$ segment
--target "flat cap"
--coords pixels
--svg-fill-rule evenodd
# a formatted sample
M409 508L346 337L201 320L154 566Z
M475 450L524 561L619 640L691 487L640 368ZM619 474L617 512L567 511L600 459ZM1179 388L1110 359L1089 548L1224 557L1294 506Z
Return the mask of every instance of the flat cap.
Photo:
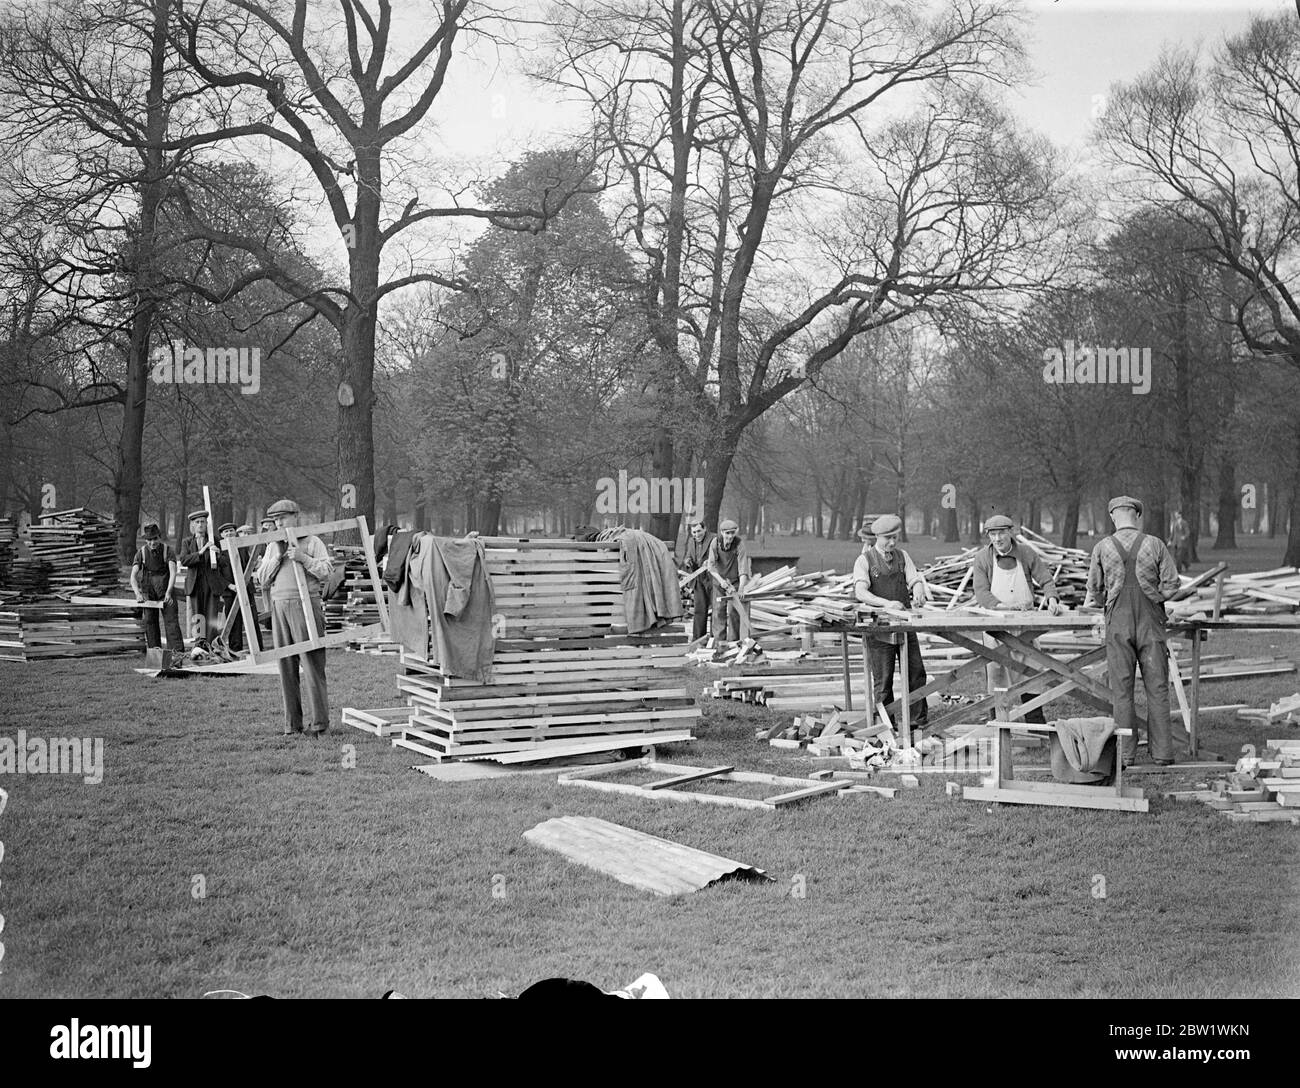
M865 541L874 541L876 534L869 528L865 526L858 530L857 535L859 540Z
M739 527L737 522L731 519L725 519L719 523L719 532L730 530L737 530L738 532Z
M207 519L207 511L204 509L200 509L191 512L188 516L188 520L192 522L199 519Z
M870 528L872 533L878 536L901 531L903 526L902 520L897 515L883 515L872 522Z
M217 530L217 534L220 535L224 533L227 529L234 530L238 528L233 522L227 522L220 525Z
M274 516L278 514L297 514L300 512L297 504L293 501L289 499L281 499L271 505L267 511L268 516Z
M240 534L251 534L254 532L252 524L245 523L238 526L237 531Z
M1140 500L1126 495L1122 495L1111 499L1108 505L1108 513L1112 513L1117 509L1123 507L1132 507L1140 516L1143 511L1143 506Z
M144 537L148 539L155 539L160 538L161 534L158 524L153 521L144 525L142 531Z
M1001 529L1014 529L1014 521L1005 515L998 514L991 517L986 521L984 527L986 531Z

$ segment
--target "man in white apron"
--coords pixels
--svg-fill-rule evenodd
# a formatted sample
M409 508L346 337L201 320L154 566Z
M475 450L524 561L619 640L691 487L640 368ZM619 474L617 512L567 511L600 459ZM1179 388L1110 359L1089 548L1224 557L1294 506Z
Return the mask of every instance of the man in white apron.
M972 580L976 602L980 607L1004 611L1027 611L1034 609L1034 585L1040 587L1052 616L1061 613L1057 587L1041 555L1014 537L1012 520L1004 515L995 515L986 521L985 528L991 543L975 556ZM986 668L989 693L1010 687L1022 678L1004 666L991 662ZM1039 707L1025 713L1024 722L1042 724L1046 721L1043 710ZM1000 644L992 636L983 635L984 645L994 647ZM1021 703L1037 698L1035 693L1022 693Z

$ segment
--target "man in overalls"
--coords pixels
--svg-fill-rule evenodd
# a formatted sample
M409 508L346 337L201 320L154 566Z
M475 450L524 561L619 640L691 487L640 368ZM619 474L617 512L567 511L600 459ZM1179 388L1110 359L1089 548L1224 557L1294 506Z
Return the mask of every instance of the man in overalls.
M1180 586L1174 559L1164 542L1139 530L1143 504L1128 495L1114 498L1107 506L1116 531L1098 543L1091 556L1086 603L1104 602L1107 667L1113 703L1113 715L1117 729L1135 729L1134 689L1136 664L1141 670L1147 703L1149 755L1155 764L1168 765L1174 762L1170 716L1164 603ZM1125 762L1132 761L1136 753L1137 731L1127 741Z
M902 520L892 514L875 519L870 528L877 540L854 561L854 594L860 602L879 608L905 609L907 600L916 608L925 601L925 584L907 553L896 546L902 529ZM908 631L872 636L867 639L875 696L882 705L892 702L895 659L905 642L906 666L908 673L908 691L913 692L924 686L927 678L916 633ZM924 728L928 721L928 704L923 699L911 704L910 721L914 729Z
M1055 583L1041 555L1014 537L1012 519L1004 515L994 515L984 524L991 543L975 555L973 562L972 583L976 604L980 607L1002 611L1027 611L1034 609L1034 585L1039 586L1052 616L1062 612ZM988 692L1008 688L1021 679L1020 675L1013 676L1010 669L998 663L986 665ZM1029 723L1045 724L1045 717L1041 706L1025 713L1023 720ZM996 647L1000 643L990 635L983 635L985 646ZM1038 698L1035 692L1025 692L1019 698L1022 703Z
M180 568L174 550L162 541L159 526L153 522L143 527L144 544L136 553L130 574L130 585L138 601L163 601L163 609L143 609L147 649L161 647L159 611L165 628L168 651L178 655L185 652L178 616L178 604L171 594Z

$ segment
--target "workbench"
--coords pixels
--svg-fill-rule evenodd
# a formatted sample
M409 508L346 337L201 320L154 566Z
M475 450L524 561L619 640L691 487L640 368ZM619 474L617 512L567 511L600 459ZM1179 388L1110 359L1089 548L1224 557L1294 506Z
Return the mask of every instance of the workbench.
M1202 645L1208 638L1210 631L1290 630L1300 633L1300 615L1284 614L1179 620L1168 625L1169 633L1187 637L1191 644L1191 669L1186 702L1184 702L1181 681L1175 666L1171 671L1171 683L1178 698L1188 736L1189 758L1194 761L1200 753L1198 742Z
M911 701L950 689L960 680L994 663L1006 666L1022 678L1007 690L984 696L976 702L931 717L930 728L935 731L962 720L978 722L992 709L997 720L1021 722L1026 712L1069 693L1084 704L1110 717L1113 699L1105 677L1105 644L1083 649L1064 661L1057 661L1051 654L1030 645L1030 640L1050 631L1085 631L1100 627L1101 613L1068 612L1054 617L1043 611L973 613L967 610L918 609L906 614L863 609L856 623L825 624L819 629L840 633L846 711L853 709L849 639L855 636L862 640L866 707L875 705L866 639L889 633L930 633L973 654L973 659L928 680L923 688L910 693L905 664L894 671L903 693L883 708L900 727L900 741L911 747ZM1170 769L1186 768L1200 757L1222 758L1199 748L1199 723L1202 644L1211 630L1300 630L1300 615L1283 614L1182 620L1169 624L1168 633L1191 640L1191 667L1186 688L1172 653L1169 682L1177 703L1174 720L1181 716L1186 736L1174 731L1174 743L1188 749ZM1137 714L1134 723L1145 731L1145 716ZM1100 674L1091 676L1083 670L1100 665ZM1034 693L1034 699L1021 704L1021 693ZM984 645L985 634L997 641L994 647ZM1164 770L1144 765L1143 770Z
M904 747L912 747L911 702L951 688L962 678L982 672L988 664L1001 665L1020 678L1009 687L930 718L929 727L935 734L951 723L982 721L991 709L996 720L1022 722L1027 712L1068 694L1107 715L1112 712L1111 693L1105 683L1083 670L1105 661L1105 645L1086 648L1063 661L1031 644L1033 639L1048 632L1093 630L1101 618L1098 614L1067 613L1056 617L1042 610L975 613L967 610L919 609L907 613L870 610L861 612L857 623L823 625L822 629L840 633L846 709L853 709L848 642L853 635L862 641L866 708L875 705L867 639L892 634L929 633L974 655L972 659L932 679L915 691L909 691L905 652L894 676L902 685L902 694L883 708L899 726L900 740ZM1010 744L998 746L1003 756L1005 777L1010 777ZM1022 703L1021 694L1032 694L1034 698ZM985 635L994 642L986 646Z

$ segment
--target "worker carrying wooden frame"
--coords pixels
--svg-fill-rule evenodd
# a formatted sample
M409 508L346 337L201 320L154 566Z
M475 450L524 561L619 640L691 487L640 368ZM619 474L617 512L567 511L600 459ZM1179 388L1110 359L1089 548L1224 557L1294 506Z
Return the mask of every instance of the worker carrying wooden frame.
M250 664L261 664L315 650L377 636L387 637L390 629L388 609L375 558L373 540L364 516L308 525L287 525L255 534L233 536L222 542L231 560L239 606L244 619L245 631L251 633L248 646ZM245 579L245 568L239 553L244 550L274 543L294 544L303 536L324 536L347 531L358 531L366 558L368 571L381 622L327 636L311 614L309 588L304 577L299 585L299 596L304 608L304 619L311 615L307 640L270 649L261 649Z

